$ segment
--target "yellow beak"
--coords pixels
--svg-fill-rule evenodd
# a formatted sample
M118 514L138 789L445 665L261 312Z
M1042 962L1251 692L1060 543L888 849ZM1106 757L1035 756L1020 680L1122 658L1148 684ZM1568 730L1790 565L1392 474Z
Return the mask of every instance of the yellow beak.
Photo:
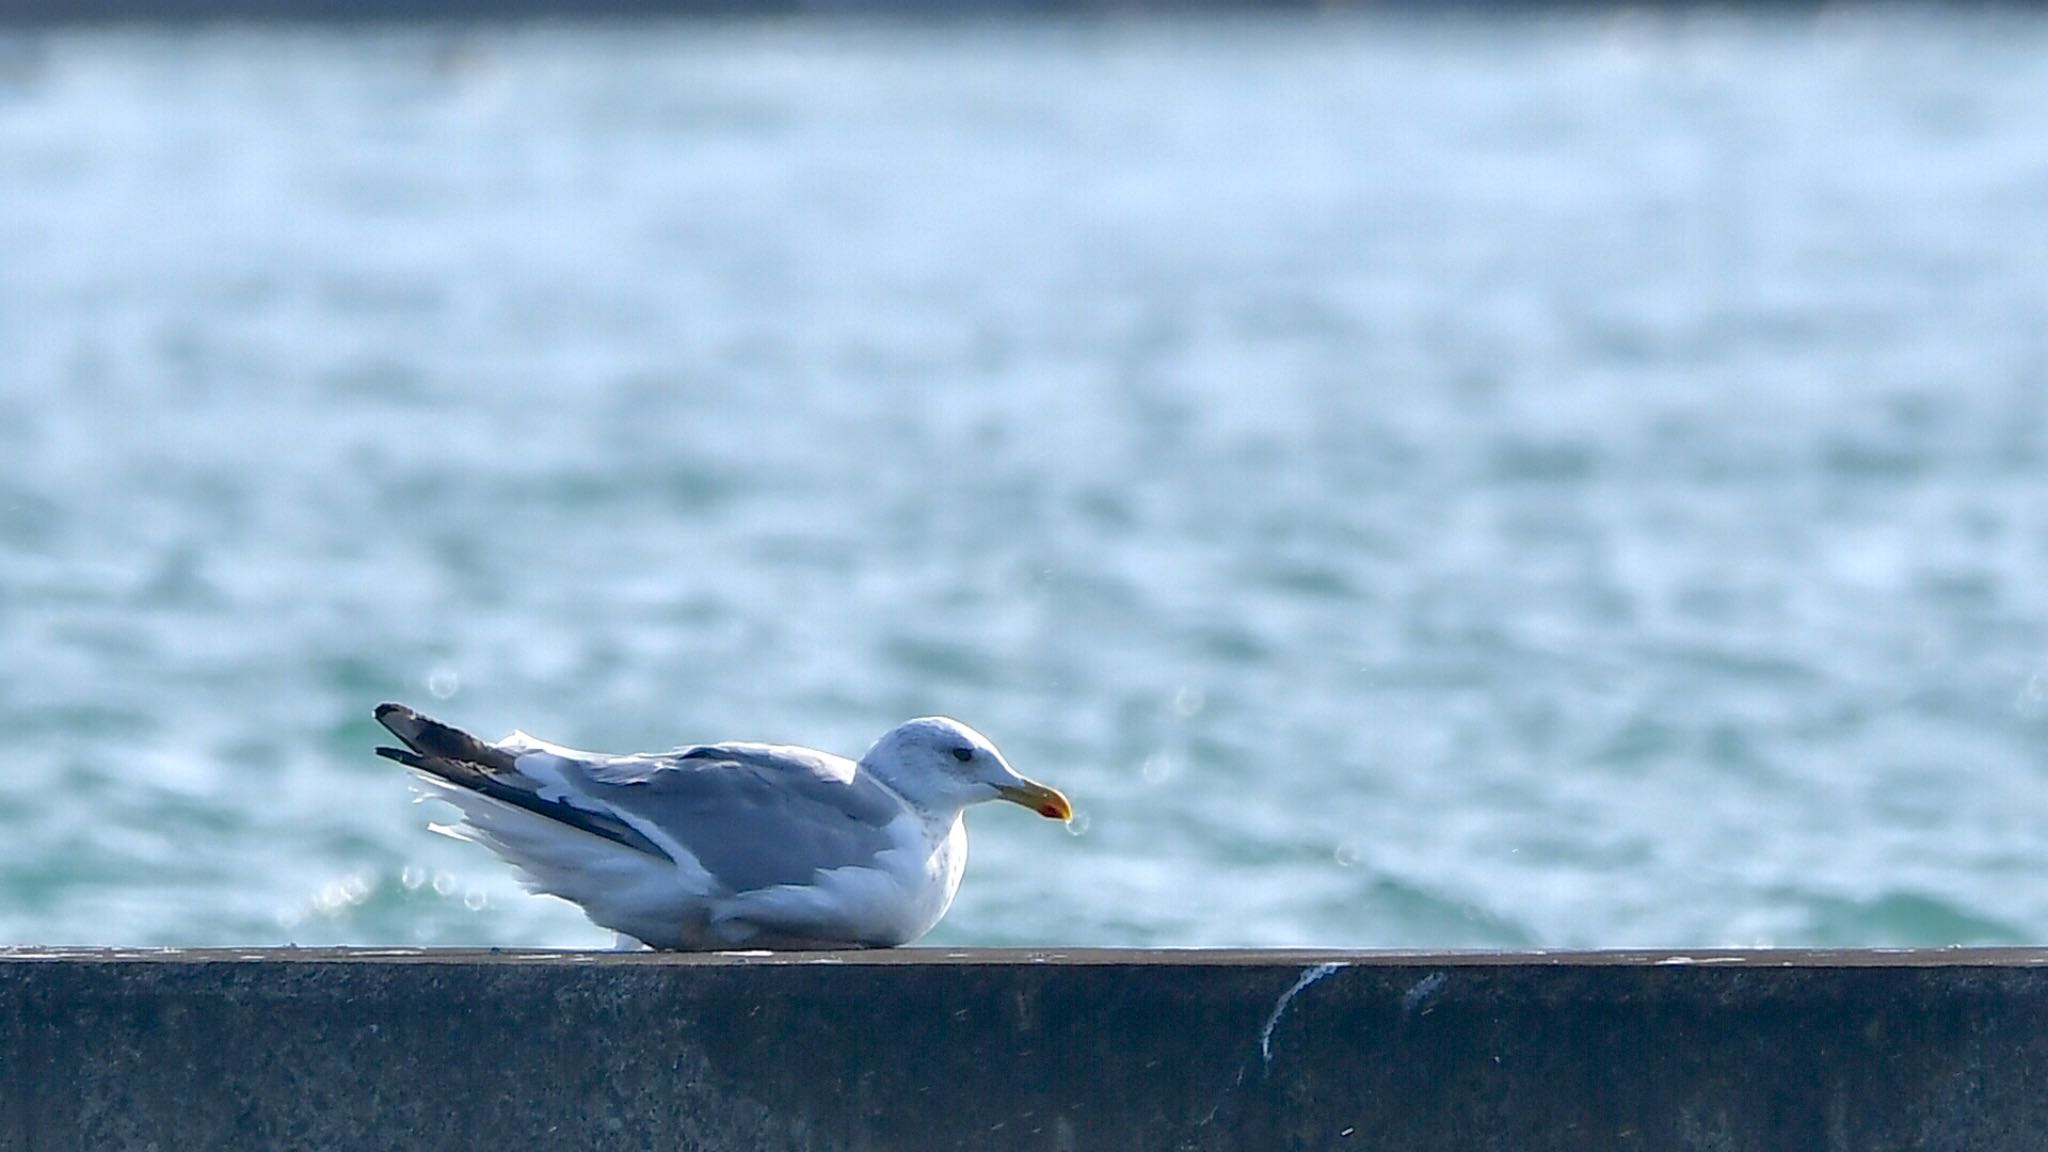
M1069 822L1074 814L1073 807L1067 798L1057 790L1028 780L1022 780L1019 784L998 786L998 795L1003 799L1030 809L1045 817Z

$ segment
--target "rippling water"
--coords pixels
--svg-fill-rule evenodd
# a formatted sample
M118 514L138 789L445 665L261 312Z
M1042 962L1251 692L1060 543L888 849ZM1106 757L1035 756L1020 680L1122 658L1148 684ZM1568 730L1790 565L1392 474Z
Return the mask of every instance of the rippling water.
M903 716L943 710L990 732L1022 770L1070 790L1085 812L1071 835L1015 809L976 812L969 882L934 942L998 944L1493 946L2044 942L2048 918L2048 17L1892 13L1785 19L918 25L702 24L403 33L95 33L0 41L0 942L604 944L572 908L522 895L486 852L430 835L399 771L370 757L372 704L404 698L470 727L621 749L721 738L787 739L853 752Z

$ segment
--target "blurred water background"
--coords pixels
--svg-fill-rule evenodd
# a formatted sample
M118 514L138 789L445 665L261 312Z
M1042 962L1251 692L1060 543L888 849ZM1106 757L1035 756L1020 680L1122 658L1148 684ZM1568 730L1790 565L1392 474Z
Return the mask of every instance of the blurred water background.
M2048 16L1885 9L1808 14L859 24L742 22L405 30L14 33L0 50L0 943L605 945L568 905L524 895L484 850L430 835L399 770L372 757L371 706L395 697L471 727L618 750L731 737L806 742L851 753L909 714L957 714L1083 808L1071 833L1015 809L976 811L968 883L932 942L958 944L1536 946L2048 943Z

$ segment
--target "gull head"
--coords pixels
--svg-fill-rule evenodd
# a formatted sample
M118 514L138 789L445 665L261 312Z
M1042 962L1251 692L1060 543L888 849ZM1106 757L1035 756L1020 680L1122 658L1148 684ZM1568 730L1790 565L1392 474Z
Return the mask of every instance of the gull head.
M1004 800L1024 806L1046 817L1066 821L1073 817L1073 808L1063 793L1019 775L987 738L966 725L946 717L925 717L907 721L881 736L862 758L859 764L916 805L943 812L990 800Z

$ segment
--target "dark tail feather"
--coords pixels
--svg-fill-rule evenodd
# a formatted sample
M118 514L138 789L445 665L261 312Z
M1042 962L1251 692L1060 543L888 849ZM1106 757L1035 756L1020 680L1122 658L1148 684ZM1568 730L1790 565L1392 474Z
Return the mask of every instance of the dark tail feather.
M514 756L461 730L445 725L400 704L384 703L375 710L375 718L410 748L376 747L378 755L498 801L517 807L650 855L672 860L666 851L618 818L537 795L533 782L517 772Z
M394 703L383 703L375 711L375 718L416 753L425 758L452 761L487 771L508 772L514 769L514 757L464 731L423 715L406 706ZM414 767L423 766L409 762L380 749L379 754Z
M414 769L427 770L426 760L417 754L407 750L383 746L378 746L374 751L378 755Z

